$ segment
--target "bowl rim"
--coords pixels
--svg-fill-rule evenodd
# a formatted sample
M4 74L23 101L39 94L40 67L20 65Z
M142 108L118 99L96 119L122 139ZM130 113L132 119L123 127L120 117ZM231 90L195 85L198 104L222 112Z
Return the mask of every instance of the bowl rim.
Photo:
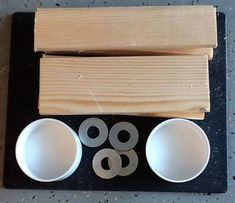
M156 126L154 128L149 135L147 139L145 150L145 153L148 164L152 171L161 178L169 182L178 183L182 183L190 181L196 178L197 177L204 171L208 164L210 158L211 150L209 141L207 136L203 129L198 125L192 121L186 119L180 118L174 118L163 121ZM160 128L173 122L177 122L176 121L184 122L189 124L198 130L199 130L200 134L205 141L207 148L208 153L207 154L206 160L203 166L199 172L193 176L192 177L180 180L171 179L164 176L151 166L150 161L148 155L147 148L149 144L150 140L156 133Z

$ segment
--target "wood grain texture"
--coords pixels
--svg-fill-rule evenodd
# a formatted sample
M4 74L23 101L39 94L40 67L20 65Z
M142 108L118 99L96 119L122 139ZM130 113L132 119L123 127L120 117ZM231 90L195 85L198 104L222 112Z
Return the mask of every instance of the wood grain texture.
M217 46L216 12L214 6L160 6L158 7L122 7L100 8L80 8L58 9L37 9L35 20L35 43L34 47L36 51L55 52L75 52L77 53L89 51L91 52L106 53L106 51L119 51L126 54L130 51L134 51L139 54L146 52L167 53L174 53L179 50L190 51L187 53L197 54L199 50L210 54L212 49Z
M72 114L150 114L160 112L204 112L210 110L209 93L208 60L207 56L147 56L143 57L45 57L41 59L40 70L40 84L39 107L40 114L63 115Z

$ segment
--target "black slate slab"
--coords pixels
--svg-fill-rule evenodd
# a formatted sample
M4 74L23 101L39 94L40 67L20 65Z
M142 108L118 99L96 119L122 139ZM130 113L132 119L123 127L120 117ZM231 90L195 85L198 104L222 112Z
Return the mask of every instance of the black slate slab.
M226 135L226 65L225 28L225 17L223 13L218 13L218 27L219 45L215 52L214 60L210 62L211 113L206 114L205 120L201 121L196 121L205 131L208 136L211 146L211 155L209 163L206 169L198 178L186 183L176 184L167 182L161 179L150 170L145 157L145 145L147 137L153 128L159 123L166 119L155 118L124 116L95 116L104 120L110 129L113 124L119 121L128 121L136 125L139 131L140 137L139 141L135 149L139 157L139 165L136 171L132 175L125 177L118 177L108 180L103 180L96 176L91 167L91 161L95 153L102 148L111 147L107 140L102 146L95 148L90 148L83 146L83 155L81 163L77 170L67 179L59 182L49 183L42 183L34 181L24 175L17 164L15 156L15 145L19 134L26 125L35 120L43 117L39 115L37 107L39 83L39 62L40 54L33 51L34 13L14 13L12 20L12 29L9 78L8 103L5 151L4 178L4 185L6 188L31 189L57 189L80 190L107 190L130 191L166 191L189 192L202 192L206 193L217 192L225 192L227 188L227 158ZM77 131L80 124L87 116L52 116L63 121Z

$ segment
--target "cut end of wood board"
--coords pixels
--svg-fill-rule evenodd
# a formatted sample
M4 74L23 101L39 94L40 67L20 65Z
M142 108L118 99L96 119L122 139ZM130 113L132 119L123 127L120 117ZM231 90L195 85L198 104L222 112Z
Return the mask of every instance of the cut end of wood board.
M137 51L158 52L162 50L171 53L171 50L214 49L217 45L217 33L215 8L212 6L162 6L158 7L122 7L100 8L85 8L63 9L40 9L36 12L35 23L35 50L47 52L62 52L97 51Z
M51 115L86 114L148 114L160 112L180 112L191 111L198 112L210 110L209 93L208 61L206 56L150 56L146 57L46 57L41 59L40 76L40 84L39 107L40 114Z

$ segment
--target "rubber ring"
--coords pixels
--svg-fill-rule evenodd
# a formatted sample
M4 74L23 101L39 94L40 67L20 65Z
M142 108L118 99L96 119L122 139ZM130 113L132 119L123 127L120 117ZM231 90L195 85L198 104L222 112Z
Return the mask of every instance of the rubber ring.
M97 147L103 144L106 140L108 136L108 128L104 121L98 118L89 118L85 120L81 123L81 124L79 128L78 134L80 139L83 144L89 147ZM99 135L95 138L90 138L88 135L88 131L90 127L97 127L99 131Z
M129 160L129 164L127 166L123 167L122 168L118 175L121 176L126 176L130 175L137 169L138 163L138 156L136 152L132 149L128 151L123 151L115 150L119 155L123 155L127 156ZM112 166L112 162L109 160L108 159L108 163L110 167Z
M119 122L112 126L109 133L109 139L110 143L114 148L118 150L125 151L132 149L137 143L138 142L139 134L137 128L132 124L128 122ZM122 142L118 139L118 135L120 131L121 131L124 130L128 132L130 136L129 140L126 142Z
M95 173L101 178L105 179L109 179L113 178L118 175L122 167L122 161L120 155L115 151L111 149L102 149L96 153L92 161L92 166ZM112 164L112 165L109 170L104 169L102 166L101 162L104 158L108 158Z

